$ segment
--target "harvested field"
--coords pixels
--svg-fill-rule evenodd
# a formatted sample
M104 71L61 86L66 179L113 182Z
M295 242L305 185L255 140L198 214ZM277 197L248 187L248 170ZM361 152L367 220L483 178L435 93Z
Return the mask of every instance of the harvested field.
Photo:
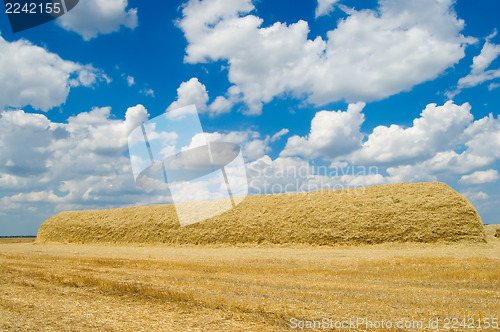
M403 321L423 325L415 328L372 329L364 326L342 329L348 331L443 331L446 318L474 320L474 329L458 328L452 331L496 331L478 327L478 321L500 317L500 239L493 237L497 226L486 226L487 243L426 244L404 243L334 247L274 247L252 246L235 248L230 246L162 246L49 244L37 245L26 243L0 243L0 331L283 331L291 331L291 319L308 320L330 319L337 321L362 318L372 321ZM425 323L438 319L439 329L427 329Z
M202 222L181 228L173 205L161 205L145 207L136 207L97 211L62 212L47 220L39 230L36 243L134 243L153 244L157 243L176 244L271 244L286 245L303 244L307 245L372 244L388 242L455 242L459 241L484 242L485 238L482 222L473 205L464 197L443 183L407 183L334 191L329 190L308 193L250 196L233 209Z

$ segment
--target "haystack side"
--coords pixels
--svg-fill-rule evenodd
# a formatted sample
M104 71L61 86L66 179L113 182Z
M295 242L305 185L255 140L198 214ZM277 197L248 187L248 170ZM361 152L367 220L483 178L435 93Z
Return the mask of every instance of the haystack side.
M151 243L194 244L226 244L259 243L286 244L298 243L316 245L345 244L370 244L386 242L454 242L458 241L485 242L485 235L483 225L479 216L472 204L465 198L443 183L407 183L334 191L329 190L306 193L250 196L235 208L205 221L180 228L174 205L160 205L145 207L136 207L97 211L62 212L47 220L40 228L36 242L95 243Z

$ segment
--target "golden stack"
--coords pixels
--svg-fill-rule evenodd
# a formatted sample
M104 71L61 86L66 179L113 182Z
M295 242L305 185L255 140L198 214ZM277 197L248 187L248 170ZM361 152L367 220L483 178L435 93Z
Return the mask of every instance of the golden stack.
M484 227L474 206L464 197L443 183L404 183L334 191L329 190L306 193L250 196L232 210L198 223L181 228L173 205L162 205L101 210L65 212L60 213L47 220L40 228L36 242L81 243L192 244L284 244L328 245L347 244L372 244L388 242L456 242L460 241L485 242Z

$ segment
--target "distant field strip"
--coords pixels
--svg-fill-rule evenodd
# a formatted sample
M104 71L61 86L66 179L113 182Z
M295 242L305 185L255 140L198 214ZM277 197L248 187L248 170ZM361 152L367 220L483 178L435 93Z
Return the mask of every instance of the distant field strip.
M0 254L0 330L55 330L76 331L89 330L118 331L123 330L154 331L288 331L291 317L306 320L326 318L341 319L364 317L373 320L401 319L425 321L438 317L477 318L494 317L500 312L500 258L497 247L485 247L494 257L474 257L474 248L470 249L471 257L445 257L422 255L412 256L410 250L396 250L386 257L378 256L370 259L370 247L358 249L361 254L357 257L339 249L311 250L308 256L308 249L219 248L154 249L164 254L135 257L76 256L64 253L64 246L57 247L60 253L42 250L29 244L18 244L19 252L11 251ZM112 253L114 248L96 247L91 249L99 256L102 251ZM442 245L434 248L452 253L454 249Z

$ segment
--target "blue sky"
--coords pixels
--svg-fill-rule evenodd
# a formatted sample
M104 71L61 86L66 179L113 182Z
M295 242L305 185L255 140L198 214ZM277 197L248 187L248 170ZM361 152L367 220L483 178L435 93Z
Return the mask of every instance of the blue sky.
M0 235L35 234L43 221L59 211L169 203L168 194L143 192L135 186L127 150L127 135L140 123L178 107L195 104L210 139L238 143L245 155L251 194L362 186L402 182L443 181L472 201L485 223L500 223L500 193L498 189L500 165L500 45L499 26L500 2L492 0L466 1L435 0L381 1L319 0L293 3L285 1L216 0L170 1L82 0L72 11L47 24L18 33L12 34L6 14L0 13ZM282 174L285 169L307 169L306 174Z

